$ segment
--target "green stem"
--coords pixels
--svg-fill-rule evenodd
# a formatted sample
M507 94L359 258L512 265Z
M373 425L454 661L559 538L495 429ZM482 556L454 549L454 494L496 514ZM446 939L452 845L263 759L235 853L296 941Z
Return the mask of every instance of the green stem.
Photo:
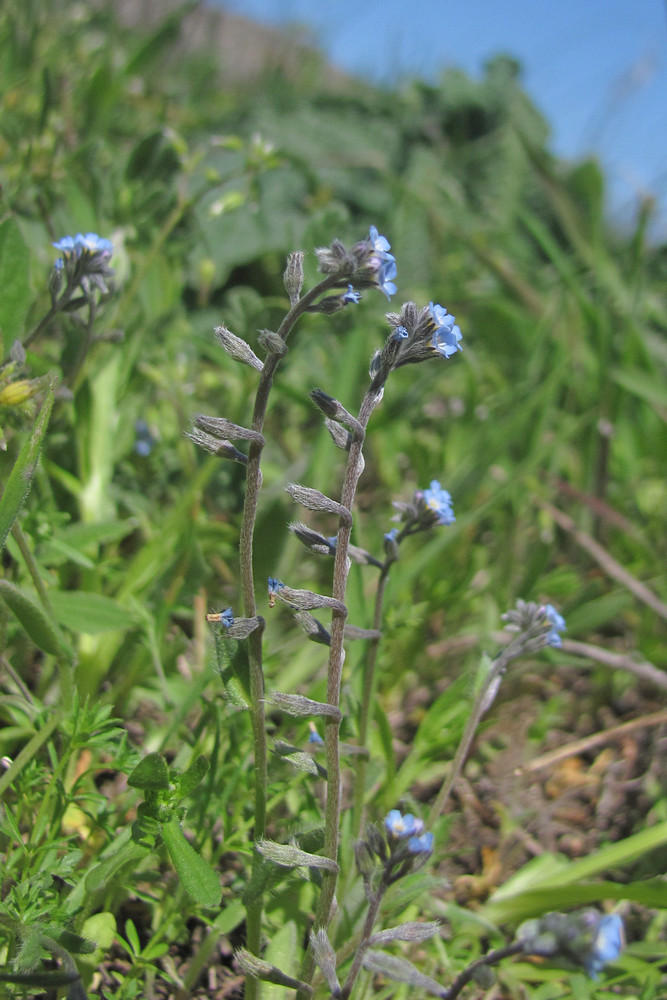
M366 747L371 710L373 704L376 684L376 670L379 648L380 636L369 641L363 665L363 685L359 719L358 742L359 747ZM364 803L367 765L368 761L367 757L361 756L355 771L353 801L353 830L355 838L360 836L364 823ZM373 629L380 632L383 614L383 605L389 570L394 560L388 558L382 568L376 592L373 621Z
M339 744L339 720L327 716L325 727L325 742L327 769L324 851L325 856L337 862L341 803L341 778ZM360 432L355 435L350 446L340 503L349 511L352 507L361 470L361 456L365 432L371 413L381 399L381 394L374 385L364 398L357 418ZM327 687L327 703L339 708L344 657L343 642L346 613L334 611L332 617L331 637ZM337 537L332 594L335 599L344 603L348 572L347 554L352 526L349 520L341 518ZM329 925L337 881L337 873L326 871L323 875L315 922L315 928L325 928ZM310 948L305 957L300 977L303 982L310 983L315 969L315 959ZM305 990L297 991L297 1000L306 1000Z
M257 629L248 637L248 649L251 705L250 711L254 745L254 840L264 837L266 826L267 780L267 749L264 704L264 681L262 651L262 629ZM253 569L253 539L261 480L260 468L263 445L261 441L254 440L250 443L246 477L246 492L240 536L240 573L245 615L252 618L257 614ZM252 429L262 434L273 377L282 357L278 352L268 355L263 367L255 399L252 422ZM324 292L340 283L339 275L331 275L305 294L287 313L276 334L285 342L298 319ZM255 955L260 955L263 900L261 896L248 904L246 918L247 948ZM259 991L259 982L251 977L246 978L246 1000L255 1000ZM254 851L252 875L256 875L261 862L259 853Z

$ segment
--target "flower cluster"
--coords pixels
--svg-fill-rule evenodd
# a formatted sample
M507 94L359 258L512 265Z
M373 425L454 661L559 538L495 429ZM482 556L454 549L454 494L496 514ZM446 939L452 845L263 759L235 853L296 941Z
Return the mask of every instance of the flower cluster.
M452 525L456 520L454 514L451 495L446 489L442 488L438 480L432 480L428 489L416 490L410 503L393 502L393 506L398 512L394 519L399 521L404 525L399 535L404 536L427 530L439 525ZM397 532L394 528L384 539L387 544L397 539Z
M383 348L375 353L370 366L370 376L383 384L390 372L402 366L436 358L448 358L461 350L462 333L453 316L441 305L431 302L428 307L420 309L412 302L406 302L398 314L391 313L386 316L392 330Z
M518 599L514 608L505 613L502 617L506 624L504 630L518 634L515 642L519 642L522 654L537 651L547 646L560 647L562 643L559 633L565 630L566 626L565 620L551 604L543 605Z
M410 854L431 854L433 849L433 833L424 831L424 822L410 813L403 815L398 809L392 809L385 819L385 828L390 844L395 841L407 841L407 849Z
M376 226L371 226L369 236L356 244L349 251L339 240L334 240L330 247L320 248L316 251L321 272L328 275L340 275L341 282L347 282L347 290L343 295L323 300L311 310L329 312L350 303L359 301L360 295L354 288L376 287L389 298L396 292L395 280L397 275L396 259L390 252L390 245L385 236L379 234Z
M526 953L547 957L557 957L582 966L592 978L596 978L607 963L615 960L624 948L625 942L623 920L618 914L602 914L590 908L578 912L567 914L555 912L548 913L539 919L525 921L518 929L517 937Z
M109 266L109 261L113 253L113 244L108 240L92 232L84 234L78 233L75 237L65 236L52 244L62 255L55 263L51 281L51 291L53 299L59 290L64 275L68 288L80 287L87 299L95 287L103 294L109 293L108 281L113 275L113 270Z
M550 624L551 628L546 639L546 644L559 649L562 645L562 640L559 633L566 630L566 623L564 618L556 610L551 604L547 604L544 608L544 616Z

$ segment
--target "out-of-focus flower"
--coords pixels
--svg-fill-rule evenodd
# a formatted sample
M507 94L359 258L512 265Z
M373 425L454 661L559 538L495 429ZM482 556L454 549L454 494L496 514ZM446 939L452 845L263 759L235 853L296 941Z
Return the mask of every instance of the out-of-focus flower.
M552 627L546 639L546 644L559 649L562 645L562 640L559 633L566 630L566 623L564 618L556 610L551 604L546 604L544 611L544 615Z
M352 284L348 284L348 288L346 293L341 296L341 300L346 304L358 304L362 297L361 292L355 291Z
M434 837L432 832L425 832L418 836L413 836L408 839L408 849L411 854L431 854L433 850Z
M449 525L455 522L451 496L448 491L442 488L437 480L432 480L429 489L423 491L423 499L426 506L437 515L437 523L443 525Z
M613 961L618 957L625 945L624 924L619 914L606 914L601 918L596 931L591 948L590 953L584 962L585 969L592 978L596 978L606 963Z
M423 831L423 822L411 814L402 815L398 809L392 809L385 819L385 826L388 836L398 839L404 839L410 837L418 837Z
M213 614L206 615L207 621L221 624L228 629L234 624L234 618L232 608L230 607L221 612Z
M317 731L315 724L313 722L309 722L310 736L309 734L308 742L311 744L320 745L324 745L324 740Z

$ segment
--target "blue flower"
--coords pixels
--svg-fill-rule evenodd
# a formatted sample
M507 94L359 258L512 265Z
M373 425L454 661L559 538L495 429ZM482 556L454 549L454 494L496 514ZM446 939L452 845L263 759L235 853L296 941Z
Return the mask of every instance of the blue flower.
M394 257L389 257L381 263L377 277L377 284L381 291L390 299L391 295L395 294L397 289L393 280L397 275L397 269Z
M392 335L392 340L398 341L408 339L409 335L408 330L403 326L397 326Z
M344 293L341 297L342 302L346 304L357 304L361 300L362 296L360 292L354 290L352 284L348 284L348 288L346 293Z
M430 488L423 491L423 502L433 513L437 515L437 523L443 525L449 525L455 522L451 496L448 491L442 488L437 480L432 480L430 484Z
M436 327L431 343L436 352L448 358L462 348L459 342L463 339L459 326L455 324L455 317L448 313L446 309L438 304L431 302L429 306L431 317Z
M596 978L605 964L616 959L625 946L624 926L621 917L617 914L607 914L602 917L597 927L589 955L584 963L584 967L591 977Z
M546 644L559 649L562 645L562 640L559 633L566 630L566 623L564 618L556 610L551 604L547 604L544 609L544 615L547 621L553 626L547 636Z
M84 234L78 233L75 237L67 236L52 244L56 249L60 250L66 260L70 256L80 257L84 253L90 256L97 255L111 256L113 252L112 242L91 232Z
M417 837L423 832L423 822L411 814L406 814L404 817L398 809L392 809L385 819L385 827L389 836L393 838L402 839L409 837Z
M394 528L388 532L384 534L384 539L388 542L394 542L398 535L400 529Z
M219 613L206 615L209 622L217 622L223 625L228 629L234 624L234 618L232 608L230 607Z
M379 235L377 228L374 226L370 226L369 239L374 249L375 250L382 254L387 254L391 247L386 237Z
M51 244L62 253L64 257L74 254L76 251L76 246L74 238L70 236L65 236L58 241Z
M285 584L277 578L269 577L268 580L268 589L270 596L271 594L275 595L279 591L285 587Z
M371 271L377 272L376 281L377 285L389 299L396 291L396 287L394 283L397 273L395 257L389 253L390 245L386 237L379 234L376 226L371 226L368 241L372 251L368 259L367 264Z
M324 740L317 731L314 723L310 721L309 726L310 730L310 734L308 740L309 744L324 745Z
M418 836L412 836L408 841L408 849L411 854L431 854L433 850L433 844L434 840L433 833L429 832L425 832Z

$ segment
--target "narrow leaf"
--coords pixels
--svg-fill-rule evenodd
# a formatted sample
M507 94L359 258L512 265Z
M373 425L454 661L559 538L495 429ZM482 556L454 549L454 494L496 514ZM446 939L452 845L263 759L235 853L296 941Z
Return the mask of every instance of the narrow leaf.
M420 972L413 964L406 960L383 952L370 950L364 955L363 966L374 973L379 973L397 982L403 982L439 996L444 996L447 992L438 982Z
M217 874L210 866L194 849L186 839L181 829L178 819L174 816L162 826L162 835L171 859L180 880L186 891L194 901L206 906L214 907L219 905L222 893L220 882Z
M5 580L0 580L0 595L18 620L29 637L39 648L52 655L63 659L70 664L74 662L76 655L63 636L58 625L33 598Z
M258 840L256 846L259 853L268 860L283 867L297 867L304 866L324 869L333 873L338 873L339 868L336 862L329 858L305 852L291 845L284 845L268 840Z

